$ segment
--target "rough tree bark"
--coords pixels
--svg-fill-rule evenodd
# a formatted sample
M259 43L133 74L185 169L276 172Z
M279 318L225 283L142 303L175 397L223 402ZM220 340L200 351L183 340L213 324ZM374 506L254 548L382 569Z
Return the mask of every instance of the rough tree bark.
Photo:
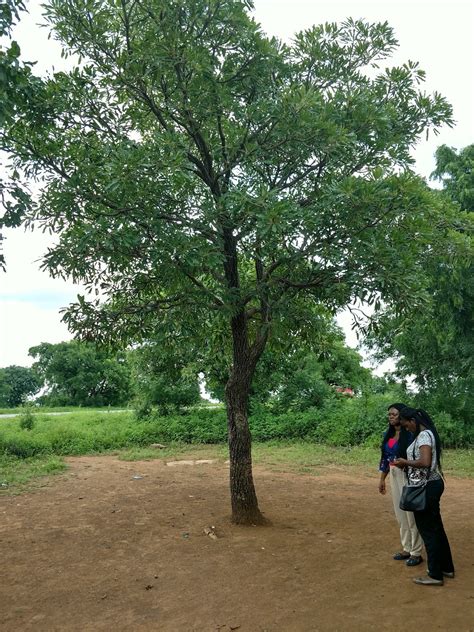
M247 317L244 306L238 306L236 312L231 319L231 326L233 354L233 363L226 389L226 401L230 463L230 486L232 513L232 522L239 524L264 524L268 522L259 510L252 472L251 437L248 420L248 410L250 387L257 363L265 345L266 337L261 337L259 344L255 343L250 347L249 340ZM236 243L232 230L226 227L223 232L225 257L224 270L229 288L238 296L240 289Z
M248 420L248 408L250 387L257 360L251 353L249 349L246 319L245 313L242 313L232 319L233 349L233 364L232 371L226 386L226 399L230 464L230 488L232 512L232 522L239 524L264 524L268 522L259 510L252 473L251 436Z

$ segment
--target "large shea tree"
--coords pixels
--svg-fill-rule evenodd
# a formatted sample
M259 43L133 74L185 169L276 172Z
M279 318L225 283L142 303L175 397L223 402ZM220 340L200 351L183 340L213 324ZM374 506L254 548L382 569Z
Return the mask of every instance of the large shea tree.
M35 82L2 134L1 143L13 156L14 175L21 183L33 178L43 181L41 196L9 200L5 223L25 221L55 232L59 236L44 258L44 265L51 273L81 281L91 290L64 311L69 328L86 339L129 345L151 340L203 348L227 359L228 379L226 384L232 513L235 523L263 523L252 478L251 441L248 423L248 400L253 374L268 341L290 340L312 326L311 315L318 304L334 311L358 300L412 308L424 291L418 257L428 248L441 248L448 221L438 200L410 170L410 151L421 134L451 121L451 109L442 97L420 91L424 75L414 62L397 68L383 68L398 43L390 26L354 21L312 27L296 35L290 45L266 36L251 17L252 3L246 0L52 0L44 5L46 20L76 67Z

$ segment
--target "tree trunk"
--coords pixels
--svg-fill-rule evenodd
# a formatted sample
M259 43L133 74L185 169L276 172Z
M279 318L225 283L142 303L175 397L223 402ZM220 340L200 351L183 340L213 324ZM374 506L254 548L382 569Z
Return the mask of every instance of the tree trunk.
M232 522L239 524L265 524L267 521L260 512L254 485L252 471L251 438L248 420L248 406L250 382L245 375L238 375L234 369L226 387L226 397L230 462L230 487L232 511Z
M230 462L230 487L232 511L232 522L239 524L264 524L268 522L263 516L259 509L252 475L251 436L248 421L248 408L250 388L256 365L265 345L266 336L262 337L259 344L250 349L245 307L237 303L238 307L231 319L231 323L233 355L233 363L226 389L226 400ZM236 242L231 229L227 228L223 231L225 259L224 269L229 289L238 297L240 285L237 258Z
M260 512L254 485L252 472L251 437L248 420L248 410L250 386L255 369L257 358L249 352L247 327L245 314L241 313L232 319L233 347L233 367L226 388L226 399L230 464L230 487L232 511L232 522L239 524L264 524L268 522Z

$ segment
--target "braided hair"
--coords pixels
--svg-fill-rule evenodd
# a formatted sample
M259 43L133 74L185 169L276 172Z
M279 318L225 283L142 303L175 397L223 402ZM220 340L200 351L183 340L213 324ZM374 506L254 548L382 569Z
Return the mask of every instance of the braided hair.
M427 412L422 409L414 409L409 407L405 407L400 412L400 418L410 421L414 421L416 425L416 430L414 434L415 438L420 434L420 425L423 425L426 429L431 431L435 439L436 459L438 466L441 471L441 455L442 449L439 434L433 421Z
M396 454L397 458L406 458L407 454L407 448L411 441L410 433L402 427L401 427L398 441ZM384 434L381 445L382 458L384 453L384 447L389 439L395 436L396 431L395 427L388 423L388 428ZM394 408L400 412L402 410L408 407L402 403L393 403L387 407L387 410Z

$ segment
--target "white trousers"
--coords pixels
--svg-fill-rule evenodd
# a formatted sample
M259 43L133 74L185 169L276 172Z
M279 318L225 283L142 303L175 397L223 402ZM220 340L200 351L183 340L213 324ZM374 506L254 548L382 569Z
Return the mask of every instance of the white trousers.
M413 556L417 556L421 555L423 544L421 537L417 529L413 513L402 510L399 507L400 498L403 486L406 484L406 475L404 471L394 466L390 468L390 480L391 492L395 515L400 527L400 537L402 546L404 551L408 552Z

